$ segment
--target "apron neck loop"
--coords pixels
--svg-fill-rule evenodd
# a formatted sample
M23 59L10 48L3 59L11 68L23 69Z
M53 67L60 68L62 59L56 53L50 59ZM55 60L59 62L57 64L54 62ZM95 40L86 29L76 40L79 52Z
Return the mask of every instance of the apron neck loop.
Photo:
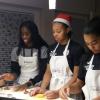
M69 39L67 44L63 53L63 55L68 55L68 51L67 53L70 41L70 39ZM59 42L56 47L52 52L54 55L59 45Z

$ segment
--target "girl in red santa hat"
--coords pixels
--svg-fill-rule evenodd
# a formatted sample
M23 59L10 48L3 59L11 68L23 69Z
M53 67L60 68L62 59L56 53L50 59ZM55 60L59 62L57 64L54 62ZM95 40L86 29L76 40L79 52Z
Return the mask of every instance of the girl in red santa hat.
M71 24L71 16L67 14L63 13L59 13L55 19L54 19L52 24L53 36L56 42L56 43L51 46L50 49L50 55L47 66L46 72L45 72L43 80L41 86L32 90L30 94L33 95L37 94L38 93L44 93L47 99L54 99L59 97L59 89L66 84L67 84L68 87L77 80L77 79L79 68L80 59L84 51L83 47L82 47L77 43L75 41L71 40L71 29L72 31ZM74 95L69 95L70 100L82 100L82 97L81 92L80 94ZM49 89L48 91L46 90L49 85Z

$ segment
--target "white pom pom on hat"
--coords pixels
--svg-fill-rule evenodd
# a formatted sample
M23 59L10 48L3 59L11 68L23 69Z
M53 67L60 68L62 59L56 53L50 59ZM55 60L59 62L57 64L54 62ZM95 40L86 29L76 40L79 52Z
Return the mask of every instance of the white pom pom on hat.
M72 19L70 15L68 14L63 13L59 13L55 19L54 18L53 22L60 22L65 24L69 26L70 28L71 26L71 21Z

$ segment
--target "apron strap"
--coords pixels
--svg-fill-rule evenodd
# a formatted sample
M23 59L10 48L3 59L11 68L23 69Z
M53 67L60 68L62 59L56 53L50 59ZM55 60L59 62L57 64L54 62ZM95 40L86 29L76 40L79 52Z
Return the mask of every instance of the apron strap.
M25 48L23 48L23 55L25 58Z
M31 58L33 55L33 48L31 48Z
M57 49L59 45L59 43L58 43L53 51L51 51L50 55L53 56L54 56Z
M63 53L63 55L66 55L64 56L68 55L69 51L68 49L70 41L70 39L69 39L67 44Z
M56 47L53 51L55 53L59 45L59 42Z
M90 61L89 65L89 69L92 69L92 65L94 57L94 55L93 55Z

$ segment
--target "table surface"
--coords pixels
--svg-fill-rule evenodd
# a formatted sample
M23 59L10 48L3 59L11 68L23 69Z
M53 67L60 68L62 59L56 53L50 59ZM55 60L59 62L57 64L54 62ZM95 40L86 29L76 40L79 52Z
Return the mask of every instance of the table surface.
M9 100L48 100L44 97L40 97L34 96L32 97L28 95L30 94L25 94L24 91L20 91L16 92L12 90L8 90L2 89L0 87L0 100L6 100L6 99ZM60 98L58 99L54 99L57 100L62 100ZM4 97L5 99L3 99ZM7 99L7 98L8 98L9 99Z

